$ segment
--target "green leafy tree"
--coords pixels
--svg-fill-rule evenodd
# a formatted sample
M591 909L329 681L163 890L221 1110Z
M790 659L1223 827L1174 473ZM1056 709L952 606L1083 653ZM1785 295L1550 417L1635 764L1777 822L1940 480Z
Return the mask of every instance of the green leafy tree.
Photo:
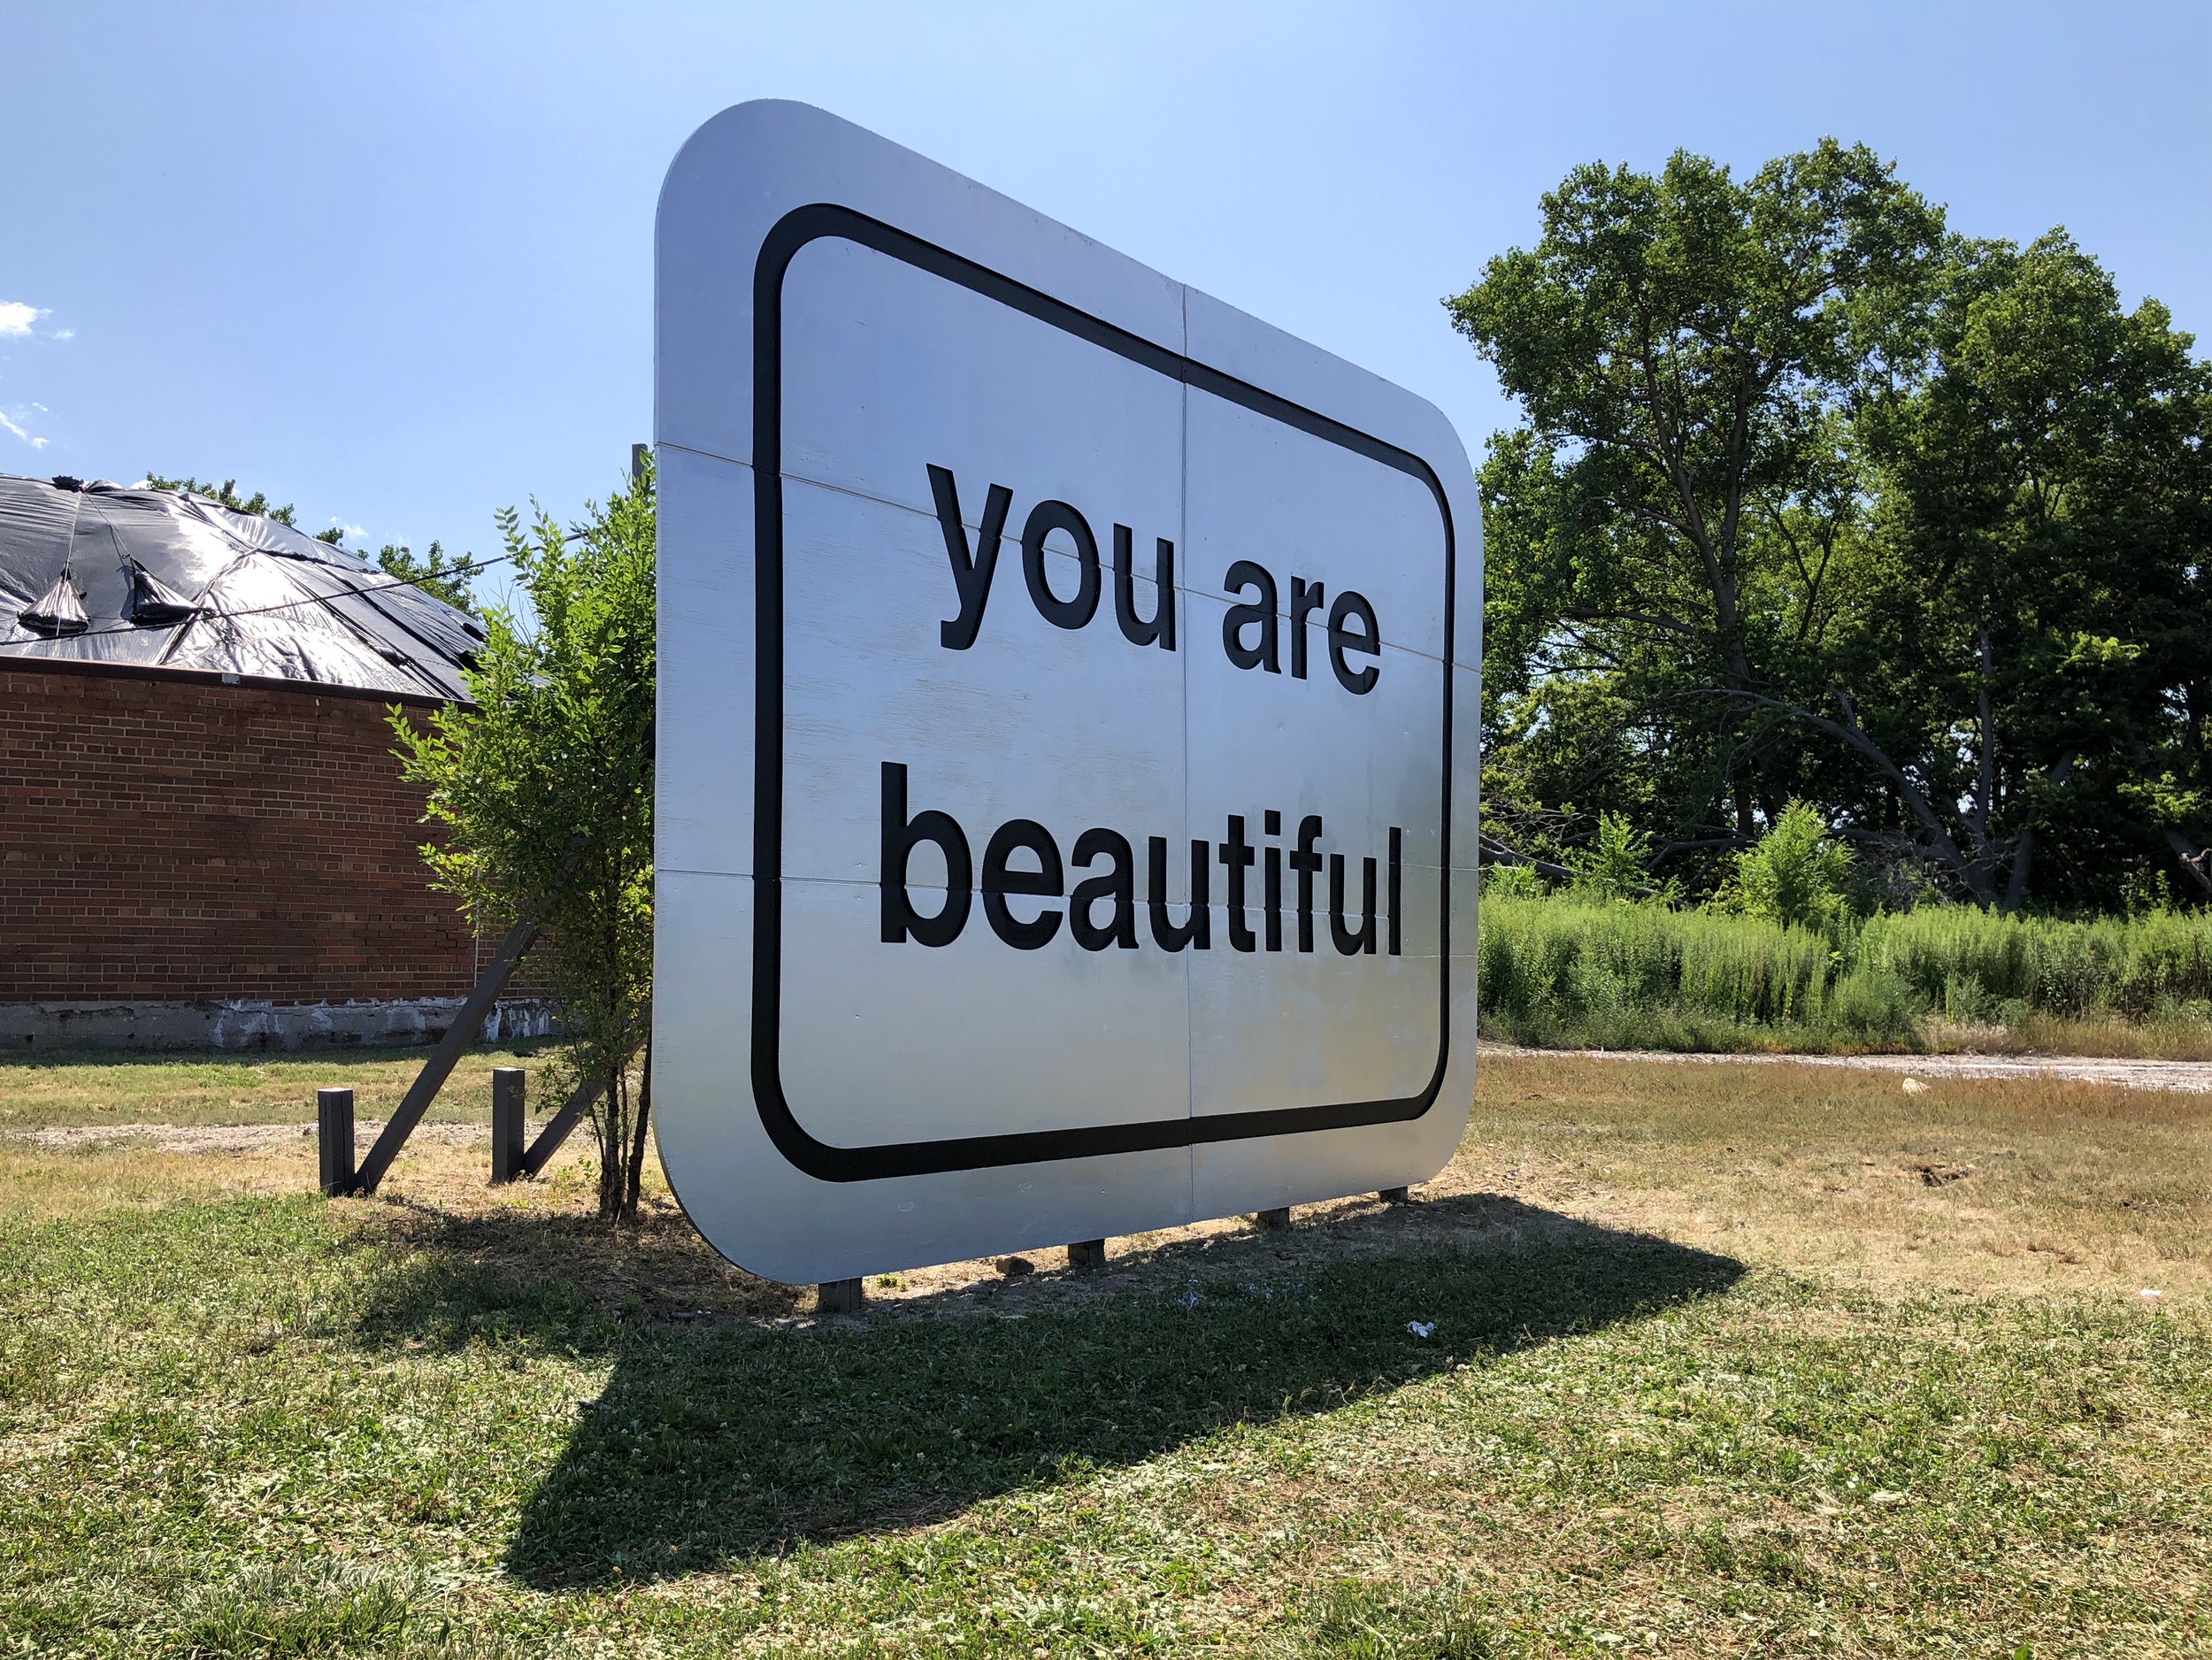
M150 473L142 482L146 488L201 496L240 514L265 517L296 528L296 509L291 503L276 504L263 492L257 490L250 496L240 494L234 478L217 484L188 476L174 479ZM320 534L318 539L335 542L342 539L342 531L335 528Z
M1480 281L1446 304L1527 416L1525 427L1496 435L1481 476L1486 502L1485 720L1498 773L1485 793L1625 811L1667 838L1657 857L1740 845L1800 783L1801 760L1763 711L1685 696L1708 688L1763 689L1820 634L1834 609L1861 505L1852 465L1849 419L1895 365L1912 358L1941 242L1941 218L1870 151L1827 142L1740 181L1713 161L1678 151L1656 175L1589 164L1542 198L1541 239L1489 261Z
M592 1118L600 1157L598 1204L603 1218L634 1218L638 1203L650 1109L651 880L655 654L653 484L649 465L567 533L541 511L526 528L511 508L499 518L529 614L494 606L469 683L473 705L444 708L420 731L396 711L391 721L406 775L428 788L427 819L444 826L444 841L423 849L438 885L457 895L480 926L527 914L541 922L533 961L543 970L565 1032L564 1064L575 1079L601 1086ZM643 1045L643 1065L634 1090L631 1063Z
M477 608L471 583L470 560L450 560L439 542L433 540L424 556L417 557L407 544L385 544L375 557L380 568L396 580L411 584L457 609L473 613Z
M1572 872L1572 889L1580 895L1609 902L1671 901L1677 896L1677 885L1671 882L1655 887L1649 869L1654 851L1648 834L1637 829L1626 816L1610 811L1598 814L1595 834L1587 846L1570 854L1568 868Z
M408 544L387 544L374 556L379 567L395 579L415 586L457 609L473 613L477 608L470 580L470 560L450 558L434 540L424 556L417 557ZM262 491L242 495L234 478L217 484L190 477L171 478L150 474L143 482L149 488L200 495L241 514L259 515L296 529L296 508L290 503L275 503ZM342 526L334 526L315 534L315 539L334 546L343 546L346 532Z
M1832 929L1847 917L1854 862L1850 850L1835 839L1817 810L1805 802L1789 802L1755 845L1736 855L1732 879L1721 897L1725 908L1787 926L1819 930Z
M1886 826L1978 903L2013 911L2038 887L2060 903L2111 905L2125 885L2169 869L2208 890L2199 852L2208 834L2204 731L2212 709L2212 648L2203 567L2212 534L2212 378L2155 300L2124 310L2111 276L2060 231L2023 248L2001 242L1959 245L1932 327L1932 373L1870 407L1861 424L1878 494L1865 582L1824 667L1823 706L1791 711L1801 728L1825 735L1864 763L1854 805L1862 822Z
M1494 260L1452 311L1527 413L1525 427L1497 435L1486 468L1486 796L1509 808L1485 823L1501 840L1564 807L1624 813L1655 838L1655 866L1681 860L1712 884L1793 799L1820 803L1831 827L1909 887L1929 875L1972 902L2008 911L2030 902L2108 905L2162 872L2212 896L2211 635L2204 591L2212 520L2212 399L2204 366L2155 301L2124 311L2109 275L2059 232L2024 247L1945 236L1939 216L1866 151L1826 142L1738 182L1712 163L1678 154L1658 177L1586 166L1545 199L1543 239Z

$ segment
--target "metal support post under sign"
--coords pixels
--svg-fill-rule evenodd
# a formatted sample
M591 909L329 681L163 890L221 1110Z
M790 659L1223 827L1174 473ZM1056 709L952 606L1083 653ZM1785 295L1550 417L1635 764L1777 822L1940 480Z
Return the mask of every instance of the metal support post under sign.
M354 1191L357 1180L355 1156L354 1091L349 1087L325 1087L318 1090L318 1136L320 1192L326 1197L340 1196Z
M491 1182L494 1186L512 1182L526 1173L526 1073L520 1068L494 1068L493 1072Z

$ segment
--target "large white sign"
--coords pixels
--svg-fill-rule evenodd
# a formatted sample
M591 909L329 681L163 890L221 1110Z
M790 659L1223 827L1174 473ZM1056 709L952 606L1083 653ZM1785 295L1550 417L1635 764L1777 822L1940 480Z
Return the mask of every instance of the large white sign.
M1425 1180L1446 1163L1465 1123L1473 1072L1479 520L1464 450L1434 407L877 136L805 105L757 102L724 111L691 137L668 173L657 215L656 354L660 577L655 1109L669 1182L708 1241L756 1272L801 1283L1161 1226Z

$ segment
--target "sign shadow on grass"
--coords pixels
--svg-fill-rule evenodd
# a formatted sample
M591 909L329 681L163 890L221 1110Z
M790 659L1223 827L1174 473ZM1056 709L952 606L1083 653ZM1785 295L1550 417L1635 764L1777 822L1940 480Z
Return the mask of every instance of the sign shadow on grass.
M1263 1426L1338 1408L1429 1376L1725 1291L1744 1272L1733 1259L1484 1195L1435 1200L1359 1219L1350 1250L1275 1251L1281 1236L1172 1244L1141 1261L1135 1279L1008 1315L956 1294L909 1300L869 1319L799 1329L625 1323L612 1327L613 1372L598 1401L582 1405L567 1447L527 1501L506 1565L523 1583L547 1589L679 1576L782 1552L799 1543L925 1525L996 1495L1133 1464L1240 1423Z

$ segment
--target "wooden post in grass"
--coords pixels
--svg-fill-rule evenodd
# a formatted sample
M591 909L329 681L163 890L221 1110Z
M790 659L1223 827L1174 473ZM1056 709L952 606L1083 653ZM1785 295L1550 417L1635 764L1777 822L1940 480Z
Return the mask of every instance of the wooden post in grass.
M526 1072L520 1068L501 1067L493 1069L491 1184L499 1186L520 1179L526 1172Z
M325 1087L318 1090L318 1133L320 1192L327 1198L352 1194L357 1184L355 1141L354 1092L350 1087Z
M1290 1226L1291 1209L1287 1205L1256 1212L1253 1218L1255 1225L1263 1230L1276 1231L1286 1229Z
M1106 1262L1106 1241L1102 1239L1071 1242L1065 1248L1067 1267L1073 1272L1092 1272L1102 1269Z
M862 1309L864 1299L863 1282L858 1277L830 1282L823 1282L818 1286L818 1313L821 1315L857 1314Z

